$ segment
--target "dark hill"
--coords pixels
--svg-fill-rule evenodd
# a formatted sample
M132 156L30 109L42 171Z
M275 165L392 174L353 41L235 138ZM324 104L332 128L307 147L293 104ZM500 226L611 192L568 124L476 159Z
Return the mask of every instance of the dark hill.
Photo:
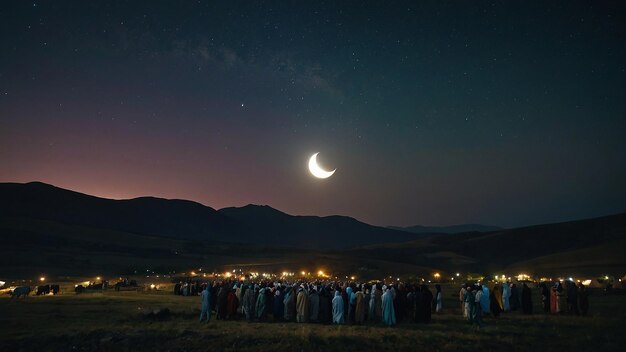
M359 246L376 243L409 241L416 238L415 234L368 225L350 217L340 216L329 216L325 217L311 216L295 216L289 215L267 206L248 205L240 208L222 208L218 212L238 221L244 226L247 233L252 237L263 239L271 243L295 246L301 248L331 248L335 249Z
M99 198L37 182L24 184L10 183L0 184L0 215L6 216L58 221L59 222L141 234L190 239L221 240L228 238L227 234L238 226L233 220L220 214L216 210L194 202L183 200L171 200L149 197L145 197L127 200L115 200Z
M337 249L393 241L406 241L416 238L413 234L369 225L348 217L336 216L323 217L307 216L292 216L267 206L248 206L240 208L227 208L219 211L195 202L183 200L168 200L159 198L145 197L127 200L115 200L99 198L37 182L24 184L0 183L0 216L37 219L146 235L183 239L221 241L257 244L289 246L303 248L322 248Z

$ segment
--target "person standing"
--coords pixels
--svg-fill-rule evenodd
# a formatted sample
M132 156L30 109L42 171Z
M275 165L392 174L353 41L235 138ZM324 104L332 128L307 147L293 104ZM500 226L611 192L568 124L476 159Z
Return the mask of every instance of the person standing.
M465 288L464 305L465 312L464 317L470 322L472 321L472 317L471 313L472 313L473 306L475 302L474 298L472 294L472 287L468 285L466 289Z
M524 314L532 314L532 297L531 290L526 283L524 283L522 289L522 309Z
M585 286L581 283L579 285L579 289L578 293L579 297L578 301L580 306L580 311L583 316L586 316L589 308L588 293Z
M436 313L438 313L442 312L442 297L441 286L438 284L435 285L436 291L435 298L436 306L436 310L435 308Z
M318 286L313 286L311 290L310 288L310 293L308 298L309 300L309 321L312 322L318 322L319 312L319 301Z
M211 314L210 293L207 286L205 286L201 294L201 307L200 322L202 322L204 317L206 320L207 324L210 320L211 316Z
M467 285L463 284L459 292L459 301L461 306L461 310L464 318L468 319L466 306L465 302L466 286Z
M482 319L483 313L481 303L483 292L483 291L480 286L476 285L475 288L474 310L474 314L473 321L474 324L478 325L478 328L482 327L483 323L482 324Z
M345 313L344 308L344 301L342 297L340 287L335 292L335 296L332 301L332 307L333 323L338 324L345 324L344 313Z
M508 312L510 309L510 300L509 302L510 296L510 287L508 282L504 282L502 285L502 303L503 303L502 307L505 312Z
M304 323L308 321L309 313L309 307L308 296L306 290L302 284L298 290L296 302L296 321L299 323Z
M393 294L391 290L384 287L384 292L382 296L382 305L383 321L387 326L392 326L396 324L396 319L393 301Z

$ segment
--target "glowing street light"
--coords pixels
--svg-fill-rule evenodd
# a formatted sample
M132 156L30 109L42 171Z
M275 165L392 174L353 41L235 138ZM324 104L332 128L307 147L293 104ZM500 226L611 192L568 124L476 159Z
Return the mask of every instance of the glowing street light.
M44 282L45 281L45 277L41 277L39 278L41 282Z

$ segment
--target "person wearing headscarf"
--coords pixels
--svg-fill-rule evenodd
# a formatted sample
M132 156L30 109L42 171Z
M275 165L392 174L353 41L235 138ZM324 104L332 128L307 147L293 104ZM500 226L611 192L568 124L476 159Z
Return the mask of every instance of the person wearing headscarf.
M345 313L344 306L344 301L339 287L337 290L335 293L335 296L332 301L332 303L333 323L338 324L343 324L345 323L344 314Z
M499 310L502 311L504 307L503 302L502 287L496 283L493 288L492 291L492 292L499 307Z
M472 323L477 325L479 329L483 325L482 320L483 315L481 302L482 298L483 292L482 288L478 285L475 285L473 289L474 295L474 307L473 312Z
M237 283L235 287L235 296L237 300L238 304L237 308L237 312L238 314L242 314L242 305L243 293L242 286L244 286L240 283Z
M368 320L369 318L370 305L371 291L371 286L370 288L369 285L365 287L365 290L363 300L363 304L365 311L365 315L364 320Z
M497 318L500 314L501 310L500 302L498 298L498 296L501 300L501 293L498 285L495 285L492 290L490 296L490 310L493 315L493 316Z
M573 282L568 281L567 290L567 298L568 312L571 314L579 315L578 302L578 290L576 284Z
M490 292L489 288L486 284L482 284L482 293L480 303L483 314L490 314Z
M435 311L438 313L442 312L442 303L443 299L442 295L441 286L438 284L435 285L436 290L435 297Z
M296 301L296 321L299 323L304 323L308 321L309 313L309 306L308 295L306 290L302 284L298 289Z
M551 312L551 292L548 286L545 282L541 282L542 294L542 300L544 311L544 312L548 313Z
M382 305L383 321L387 326L392 326L396 324L396 319L395 312L393 304L393 292L385 286L383 288L384 292L382 296Z
M349 284L345 289L344 294L343 292L342 296L344 300L345 319L347 323L352 323L353 314L353 310L354 308L352 304L353 287Z
M557 284L557 293L556 291L557 299L557 303L558 313L563 313L565 310L567 306L566 299L566 295L563 286L560 281Z
M376 285L372 285L371 290L369 303L368 310L368 321L373 322L377 322L376 315Z
M467 306L465 301L466 289L466 284L463 284L461 287L460 291L459 289L459 300L461 308L462 313L464 318L468 319L468 309L465 307Z
M355 294L356 298L355 299L355 323L357 324L361 324L364 322L365 318L366 309L366 305L364 297L365 296L361 288L363 288L362 287L358 288Z
M520 305L519 298L519 288L516 284L512 284L510 292L511 291L509 300L510 304L510 309L511 311L515 311L519 309Z
M332 320L332 307L330 290L328 286L324 286L321 291L319 297L319 314L318 318L321 323L326 324L330 323Z
M283 302L284 306L284 318L286 321L290 321L294 320L295 316L296 300L296 296L295 287L292 286L287 288Z
M560 311L558 306L559 302L557 296L557 289L556 285L550 288L550 311L552 314L556 314Z
M502 285L502 299L503 305L502 307L505 312L510 310L510 301L509 303L510 295L510 287L508 282L504 282Z
M589 307L588 292L585 286L581 282L579 285L578 295L578 299L581 315L586 316L588 312Z
M423 321L424 316L422 300L422 295L421 288L420 286L416 284L415 287L413 298L414 304L413 317L413 321L416 323L422 323Z
M465 312L464 316L466 317L467 321L471 322L472 320L472 315L471 315L474 308L473 305L475 304L475 300L474 296L472 292L472 287L471 285L467 285L465 292L464 301L465 305L464 306Z
M317 286L313 286L313 288L311 289L308 297L309 301L309 321L312 322L318 322L319 316L319 296Z
M255 314L256 302L257 299L255 295L255 291L254 287L251 283L245 291L243 298L243 312L246 318L249 322L254 320L256 316Z
M279 285L274 292L273 301L273 316L275 321L279 321L283 320L284 316L284 306L283 302L284 296L284 291Z
M201 294L201 307L200 322L202 322L204 317L206 320L207 324L210 320L211 316L211 314L210 293L208 289L205 285L204 289Z
M228 300L227 302L228 293L228 289L226 286L226 284L222 284L220 288L219 289L217 297L217 317L215 317L219 320L223 320L226 319L227 314Z
M265 286L261 287L258 293L256 304L256 317L258 321L262 321L265 320L266 314L267 297L266 292L267 288Z
M231 319L236 318L237 314L238 302L234 289L230 289L227 296L227 319Z
M522 289L522 310L524 314L532 314L532 294L531 290L526 283L524 283Z
M424 284L421 289L422 295L422 304L424 317L423 318L423 322L427 324L431 322L432 309L433 295L428 286Z
M394 290L395 294L394 296L394 300L396 311L396 318L399 323L404 321L407 309L407 301L406 290L404 284L400 283Z

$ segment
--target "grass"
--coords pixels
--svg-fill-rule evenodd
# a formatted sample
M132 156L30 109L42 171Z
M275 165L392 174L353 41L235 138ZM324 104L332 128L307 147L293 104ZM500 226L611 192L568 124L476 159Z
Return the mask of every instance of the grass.
M525 316L518 312L510 312L497 319L485 318L486 326L479 330L467 324L461 317L453 290L444 291L446 311L442 314L433 314L433 324L423 325L403 323L391 328L380 325L344 326L286 323L250 323L239 321L212 321L207 324L199 324L199 298L175 296L165 292L120 292L90 293L79 295L69 293L56 296L29 297L23 300L12 301L7 297L0 297L0 351L126 351L179 351L200 350L223 351L333 351L338 350L379 351L430 350L477 351L505 350L509 351L550 350L620 350L626 341L623 331L623 322L626 317L626 296L605 296L598 292L590 297L591 315L586 317L545 315L540 311L538 292L534 292L535 315ZM164 321L145 320L142 313L157 308L169 308L172 312L171 318Z

